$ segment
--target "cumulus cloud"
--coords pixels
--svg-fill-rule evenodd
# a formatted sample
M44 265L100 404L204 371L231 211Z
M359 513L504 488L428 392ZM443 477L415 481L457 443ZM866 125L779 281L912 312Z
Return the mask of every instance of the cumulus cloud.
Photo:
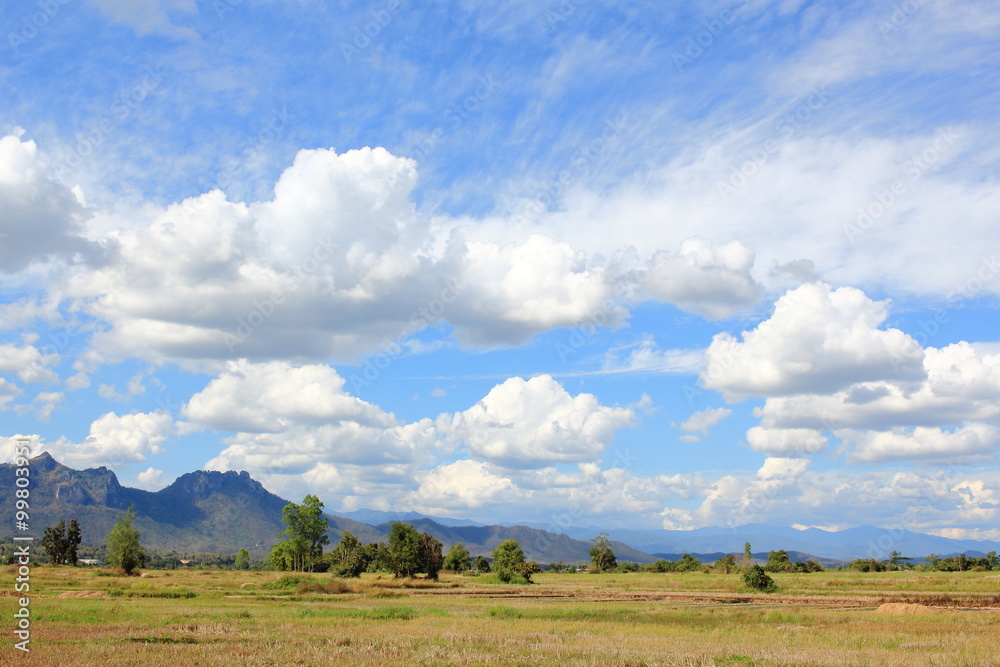
M654 253L648 264L648 271L644 286L647 293L655 298L675 304L682 309L710 319L721 319L731 316L740 310L756 303L762 298L764 291L751 274L754 262L754 253L737 240L717 247L702 238L694 237L683 241L677 255L663 250Z
M151 466L137 475L137 481L138 487L146 490L155 491L165 487L164 471L155 468Z
M810 429L771 429L755 426L747 431L747 441L752 449L776 456L797 456L824 451L829 444L826 436L818 431Z
M72 443L63 437L46 447L59 461L71 466L95 466L100 465L113 466L125 463L144 462L148 456L162 452L162 444L174 433L174 422L167 412L160 410L149 413L136 413L120 416L112 412L107 413L92 423L88 437L82 443Z
M448 321L460 327L459 338L475 344L522 343L532 334L549 329L574 326L591 319L596 312L604 315L608 325L613 325L626 316L625 310L609 301L614 294L601 267L589 267L584 256L566 243L559 243L540 235L532 235L524 243L501 246L494 243L469 242L461 280L464 290L456 308L448 312Z
M51 178L46 167L41 161L34 141L22 141L19 133L0 137L0 207L4 211L0 228L0 272L13 273L26 268L33 263L46 261L57 256L70 261L95 261L102 255L101 248L85 239L83 225L89 214L73 192Z
M1000 418L1000 354L991 354L988 345L980 352L972 344L961 342L941 348L922 349L924 379L918 382L890 381L861 382L828 394L809 394L768 398L759 412L762 425L771 428L817 428L890 430L897 427L946 427L967 422L996 423Z
M950 431L939 428L917 427L913 429L894 429L890 431L871 431L861 432L849 430L836 431L836 435L841 439L848 450L848 461L858 463L875 463L892 460L911 459L947 459L953 461L966 461L985 458L992 459L1000 442L1000 428L988 424L974 423Z
M687 530L701 527L722 525L737 526L759 521L761 517L800 491L799 481L810 465L810 461L804 458L768 457L753 476L726 475L707 485L702 493L703 501L694 509L666 508L660 512L663 528L671 530Z
M45 353L32 345L25 345L19 346L13 343L0 344L0 372L16 375L22 382L39 383L58 383L58 376L52 368L61 358L57 353Z
M242 360L228 364L227 370L214 379L182 408L182 414L192 422L189 426L236 432L224 441L228 446L205 465L210 469L240 469L303 474L322 462L334 466L344 463L377 466L400 466L409 471L435 446L435 432L432 420L425 419L409 424L402 423L391 414L344 391L345 380L332 368L319 364L298 366L284 362L252 363Z
M698 432L703 436L708 434L709 430L721 421L732 414L732 410L725 408L709 408L695 412L686 420L680 424L680 429L689 432Z
M278 433L291 424L306 425L326 425L330 422L349 422L368 427L385 428L396 424L394 417L375 406L349 394L344 391L345 380L331 367L319 364L295 366L285 362L250 363L246 359L228 363L226 371L211 381L205 389L193 396L183 408L182 415L206 428L253 433Z
M511 378L496 386L475 406L452 416L442 415L438 420L438 427L452 439L462 443L478 458L515 468L562 462L594 461L612 443L616 432L632 423L635 414L632 409L602 406L592 394L571 395L551 376L543 375L531 379Z
M738 400L750 396L777 396L808 392L831 392L863 381L893 379L918 380L923 377L922 350L915 340L898 329L878 329L888 316L886 303L873 301L857 288L842 287L835 290L823 283L804 285L787 293L776 302L773 314L754 329L742 334L742 343L727 333L716 334L707 352L707 367L700 377L703 386L721 391L728 400Z
M115 263L100 270L77 271L68 282L67 296L84 301L91 313L112 326L92 338L95 359L114 360L132 356L153 359L336 359L352 361L382 347L400 345L408 335L443 321L453 325L456 338L473 345L521 344L538 332L586 323L597 310L607 314L602 325L615 326L628 316L624 308L610 301L615 294L605 270L569 245L538 234L509 245L465 240L455 221L432 228L420 219L409 197L417 179L415 163L378 147L338 153L323 149L301 151L275 184L273 200L251 204L231 202L217 190L159 209L142 211L142 223L109 232L107 239L119 249Z
M502 503L515 497L514 486L510 478L490 472L488 465L482 462L470 460L462 460L436 467L419 475L420 485L413 498L414 502L423 508L458 509L476 508L486 504Z

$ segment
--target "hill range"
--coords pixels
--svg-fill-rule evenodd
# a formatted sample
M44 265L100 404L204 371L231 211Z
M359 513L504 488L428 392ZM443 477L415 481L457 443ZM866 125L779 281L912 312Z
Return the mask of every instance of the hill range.
M261 556L267 552L284 529L280 513L288 501L269 492L246 472L197 471L179 476L171 485L154 492L122 486L113 472L105 467L76 470L63 465L46 452L31 460L31 531L39 537L44 528L63 520L76 519L81 527L84 543L99 545L126 508L133 506L144 546L158 551L233 553L243 547ZM607 529L619 561L647 563L663 558L673 561L686 552L708 563L727 553L742 553L744 542L752 542L755 557L766 558L768 550L786 549L794 561L813 559L829 567L857 557L870 557L874 548L888 547L918 559L931 553L980 555L1000 549L996 542L957 540L903 530L860 527L837 532L814 529L801 530L754 523L734 528L705 528L688 531ZM589 561L590 539L605 530L599 527L569 527L557 533L536 525L483 525L457 519L432 517L413 512L359 511L328 515L330 541L335 544L344 530L352 531L363 543L385 541L393 521L404 521L435 536L447 547L460 541L474 554L488 555L503 539L518 539L528 559L543 563ZM0 463L0 503L5 507L14 507L15 466ZM7 540L15 534L12 519L0 528L0 539Z

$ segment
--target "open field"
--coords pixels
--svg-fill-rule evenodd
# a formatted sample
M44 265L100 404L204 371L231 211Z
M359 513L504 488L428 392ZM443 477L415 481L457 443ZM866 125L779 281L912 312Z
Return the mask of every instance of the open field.
M32 650L28 661L12 646L13 568L4 568L7 629L0 636L0 664L79 665L473 665L1000 665L1000 578L989 573L841 572L774 575L781 589L771 596L742 593L739 574L538 574L534 585L512 586L493 583L490 577L443 575L440 582L400 581L368 574L360 580L337 580L319 573L282 579L281 573L208 570L148 571L144 577L109 576L106 572L66 567L37 567L31 572Z

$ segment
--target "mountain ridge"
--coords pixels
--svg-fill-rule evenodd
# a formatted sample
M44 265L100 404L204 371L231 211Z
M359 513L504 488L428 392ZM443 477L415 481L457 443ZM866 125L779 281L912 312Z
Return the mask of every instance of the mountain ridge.
M619 561L653 562L663 555L688 553L701 557L742 552L744 543L750 541L755 552L782 549L819 560L844 561L862 557L886 558L891 550L901 551L906 557L922 558L929 554L1000 551L1000 544L988 541L951 539L906 530L863 526L833 532L811 527L803 530L766 524L748 524L737 527L702 528L686 531L619 529L603 530L596 526L560 528L558 533L524 523L487 525L458 519L433 517L414 512L359 509L347 512L327 512L331 544L347 529L364 543L385 541L393 520L403 520L443 541L446 549L459 540L474 554L488 555L503 539L518 539L528 558L542 563L587 561L591 538L607 531ZM60 520L74 518L80 523L86 544L98 544L129 505L137 512L136 523L148 548L171 551L233 553L241 548L265 554L284 529L280 512L289 501L273 494L245 471L196 471L183 474L157 492L122 486L114 472L104 466L77 471L58 462L48 452L31 459L31 525L36 533ZM13 507L15 465L0 463L0 504ZM14 532L12 522L0 529L0 538L8 539ZM352 517L383 519L374 525Z

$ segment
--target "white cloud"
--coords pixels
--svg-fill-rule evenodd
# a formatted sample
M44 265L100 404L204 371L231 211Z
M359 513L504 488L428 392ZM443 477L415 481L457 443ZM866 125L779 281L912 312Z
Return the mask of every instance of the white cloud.
M524 243L501 246L494 243L468 242L461 281L463 287L461 297L447 315L448 321L460 327L459 339L475 344L520 343L535 333L555 328L576 326L591 319L596 312L606 316L608 326L625 318L626 311L608 300L615 296L602 268L588 265L585 256L567 243L558 243L542 235L532 235Z
M427 462L428 455L437 445L433 422L427 418L406 425L391 414L344 391L344 379L326 365L297 366L283 362L255 364L242 360L229 363L226 371L212 381L182 408L182 414L192 422L192 426L236 432L224 441L228 446L205 465L210 469L245 469L254 473L297 474L313 471L318 464L396 467L398 474L412 474L415 465Z
M631 424L635 414L631 409L602 406L592 394L571 395L552 377L545 375L529 379L511 378L496 386L476 405L463 412L439 417L438 428L466 446L473 455L488 461L516 468L556 462L580 462L595 460L613 440L616 431Z
M678 255L663 250L654 253L648 264L648 271L644 287L647 293L658 299L672 303L684 310L712 319L722 319L758 302L763 295L764 289L756 283L751 273L754 262L754 253L737 240L718 247L703 239L695 237L682 241Z
M609 300L615 295L603 268L569 245L538 234L507 245L465 240L457 221L444 221L431 228L418 217L409 196L416 183L415 163L378 147L337 154L331 150L301 150L275 184L273 200L249 205L230 201L218 190L160 209L149 207L137 212L137 222L109 232L106 239L120 249L115 264L96 271L77 270L67 284L67 296L83 301L93 315L113 325L92 337L94 361L116 361L132 356L158 361L250 358L304 360L336 358L350 362L385 345L400 346L408 335L444 320L455 327L455 337L474 345L520 344L538 332L586 323L596 311L607 312L606 325L613 326L627 317L625 309Z
M734 526L757 522L801 490L800 481L810 464L807 458L768 457L754 476L726 475L704 486L702 503L693 509L665 508L660 512L662 528L666 529L683 530L709 526L729 525Z
M64 400L65 396L62 392L40 392L34 399L35 403L41 404L36 413L36 419L41 422L48 422L57 405Z
M709 430L721 421L732 414L732 409L721 408L708 408L694 413L686 420L680 424L680 429L685 431L694 432L698 432L703 436L708 434Z
M250 433L276 433L284 431L289 425L327 425L331 422L350 422L361 427L388 428L397 424L394 417L375 406L344 392L345 381L334 369L324 365L295 366L285 362L252 363L241 360L227 363L227 370L208 384L205 389L192 397L181 411L185 417L207 428Z
M946 427L967 422L996 423L1000 418L1000 354L978 353L973 345L963 342L941 347L922 350L925 379L918 382L880 381L859 383L830 394L810 394L769 398L759 411L762 425L771 428L787 428L791 427L889 430L895 427L929 426Z
M912 459L922 460L931 459L947 459L954 462L986 457L990 459L994 458L997 446L1000 442L1000 428L988 424L972 423L951 431L939 428L917 427L913 429L894 429L890 431L874 431L860 432L848 430L837 431L836 435L843 440L848 452L848 461L858 463L875 463L893 460Z
M859 382L890 379L918 380L924 376L921 347L910 336L896 329L877 329L887 317L886 302L874 302L856 288L844 287L833 290L827 284L817 283L804 285L787 293L776 302L773 314L753 330L743 333L741 343L727 333L716 334L707 352L708 364L701 376L702 386L721 391L728 400L739 400L748 396L777 396L797 393L834 391Z
M0 409L7 409L7 404L11 402L14 398L23 394L23 390L19 387L4 378L0 377Z
M412 496L411 503L429 511L476 508L486 504L502 503L517 498L512 479L491 472L488 465L482 462L470 460L460 460L419 474L420 487Z
M60 361L60 355L53 353L44 353L32 345L18 346L12 343L0 344L0 372L15 374L22 382L41 383L58 383L58 376L51 367Z
M824 451L829 445L827 437L818 431L810 429L772 429L755 426L747 431L747 441L752 449L776 456L797 456Z
M114 20L129 26L141 35L152 32L158 32L176 36L196 36L191 30L179 28L172 23L170 15L176 13L197 14L197 6L194 0L90 0ZM232 9L235 5L222 5L226 9Z
M704 350L660 349L654 340L646 338L638 343L621 348L611 350L606 353L603 361L601 373L629 373L633 372L695 374L705 366ZM627 350L629 354L623 358L622 353Z
M71 466L93 466L102 465L113 466L125 463L144 462L148 455L161 453L163 444L175 430L173 420L166 412L160 410L149 413L136 413L119 416L111 411L91 423L89 436L81 443L75 444L62 438L46 447L59 461Z
M16 133L0 138L0 207L4 212L0 230L0 272L14 273L34 264L58 257L73 261L77 260L94 261L101 255L100 248L83 238L83 222L89 215L76 197L69 189L53 180L38 156L35 141L22 141L19 129Z
M146 490L153 491L159 490L165 486L164 471L152 467L148 467L145 471L141 472L137 475L137 483L138 487Z

